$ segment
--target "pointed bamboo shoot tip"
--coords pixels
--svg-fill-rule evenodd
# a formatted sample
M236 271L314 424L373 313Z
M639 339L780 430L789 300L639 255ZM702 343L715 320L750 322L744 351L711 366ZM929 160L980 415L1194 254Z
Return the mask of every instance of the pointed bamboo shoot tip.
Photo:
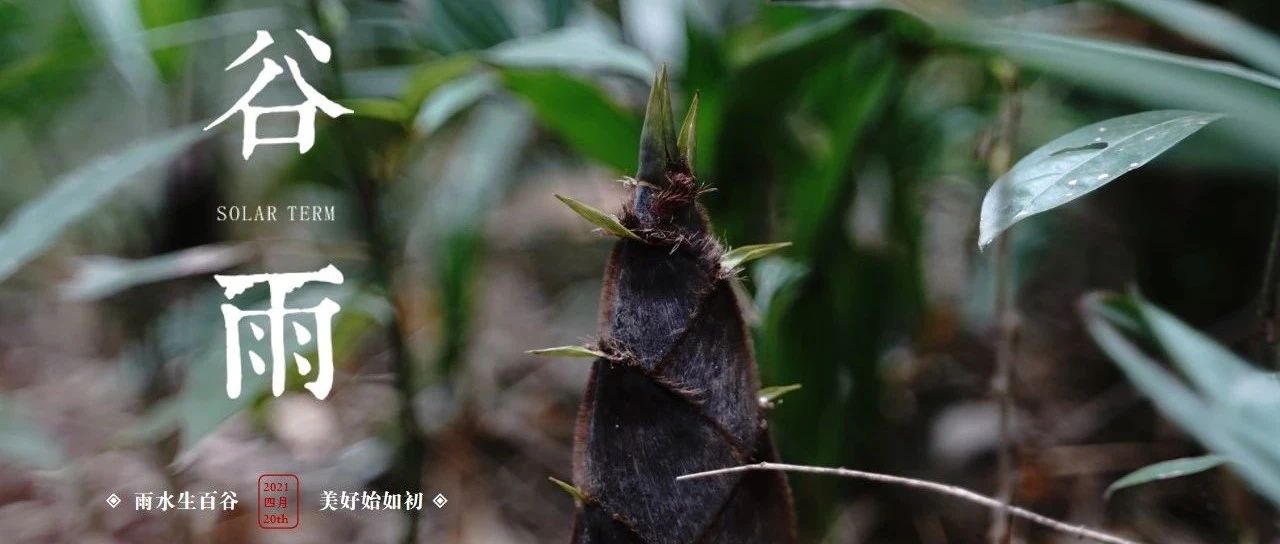
M655 75L647 104L642 128L639 155L639 165L636 177L640 180L662 186L665 182L665 174L677 161L678 146L670 102L667 68L664 63Z

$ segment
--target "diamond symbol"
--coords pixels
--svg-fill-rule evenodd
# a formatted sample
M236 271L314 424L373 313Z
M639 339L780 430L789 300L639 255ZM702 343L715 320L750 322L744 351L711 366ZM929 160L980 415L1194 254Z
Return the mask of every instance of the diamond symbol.
M111 508L115 508L122 502L119 496L114 493L113 493L105 499L107 503Z
M437 494L432 501L438 508L442 508L448 501L446 497L442 494Z

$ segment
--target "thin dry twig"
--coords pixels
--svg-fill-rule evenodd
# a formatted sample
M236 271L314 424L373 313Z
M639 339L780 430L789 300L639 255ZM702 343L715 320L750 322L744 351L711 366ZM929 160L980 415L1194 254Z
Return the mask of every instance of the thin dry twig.
M1088 528L1059 521L1023 508L1006 504L995 499L963 488L930 481L891 475L840 468L818 467L778 463L763 462L719 469L679 476L676 480L681 481L732 473L760 470L794 472L845 477L900 485L937 492L973 502L1059 531L1095 541L1111 544L1138 544L1138 542Z
M1259 297L1258 312L1263 321L1264 333L1263 358L1275 357L1278 365L1280 358L1274 350L1277 339L1276 321L1277 313L1277 286L1280 282L1280 232L1280 188L1277 188L1277 202L1271 237Z
M1017 473L1014 456L1015 439L1012 434L1012 421L1014 414L1013 386L1019 338L1016 292L1012 275L1012 250L1011 235L1007 233L998 240L995 264L995 313L999 335L996 348L996 366L990 388L999 405L997 455L997 500L1003 504L1012 504ZM994 178L998 178L1010 170L1021 113L1021 103L1018 86L1018 70L1012 64L1003 64L1004 69L996 70L1005 92L1000 114L1000 126L994 150L989 158L989 167ZM1007 511L992 517L989 532L991 544L1007 544L1012 542L1013 527ZM1004 194L1002 198L1007 199L1012 195ZM1010 187L1006 185L1003 190L1007 192Z

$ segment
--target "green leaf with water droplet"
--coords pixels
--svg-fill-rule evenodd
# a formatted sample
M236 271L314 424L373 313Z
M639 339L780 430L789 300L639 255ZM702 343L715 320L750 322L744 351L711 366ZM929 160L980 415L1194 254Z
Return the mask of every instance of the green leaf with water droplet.
M1104 496L1108 498L1117 490L1157 481L1175 478L1198 473L1217 467L1225 463L1226 459L1218 455L1206 455L1202 456L1175 459L1156 463L1137 470L1112 483L1105 491Z
M548 348L528 350L524 353L535 355L544 356L601 358L606 356L604 353L586 346L576 345L567 345Z
M778 243L741 246L725 253L721 260L722 267L727 270L732 270L746 263L775 253L780 250L791 246L792 242L782 242Z
M1027 217L1065 204L1112 181L1122 175L1143 165L1222 115L1180 110L1158 110L1114 118L1081 128L1056 139L1026 156L990 187L981 208L979 247L985 247L1007 228Z
M607 213L569 197L556 194L554 196L569 207L583 218L600 227L610 234L621 237L642 240L639 236L621 224L618 218L612 214Z
M802 384L788 384L790 385L772 386L763 388L759 390L758 395L761 400L766 403L772 403L788 393L802 389Z

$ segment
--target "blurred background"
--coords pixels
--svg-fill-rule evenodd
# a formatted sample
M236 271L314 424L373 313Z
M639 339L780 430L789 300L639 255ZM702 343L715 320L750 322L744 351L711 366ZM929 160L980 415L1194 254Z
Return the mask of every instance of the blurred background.
M627 188L612 181L634 173L644 100L660 63L671 69L676 115L700 91L697 176L716 190L702 196L718 233L729 246L789 240L793 248L747 267L742 295L764 385L804 384L773 411L769 422L784 461L888 472L995 492L999 410L990 390L998 339L993 251L977 251L977 210L1000 166L1081 125L1148 109L1187 108L1231 115L1121 181L1012 229L1009 247L1019 337L1012 390L1018 505L1148 542L1278 542L1277 511L1228 469L1103 494L1116 478L1153 462L1203 453L1202 447L1163 417L1095 346L1078 319L1077 302L1087 291L1133 289L1251 360L1268 358L1257 308L1275 212L1280 86L1263 72L1280 73L1280 13L1271 2L944 0L765 3L753 0L77 0L2 0L0 6L0 539L7 543L310 542L567 542L575 504L546 478L570 479L573 425L590 365L579 360L535 358L524 350L592 341L602 272L611 243L552 198L554 192L617 211ZM332 263L347 276L342 286L307 286L298 298L328 296L343 305L334 323L335 383L328 399L317 401L294 375L284 395L273 397L266 378L247 372L241 397L226 398L220 289L210 275L316 271ZM979 506L912 490L831 478L791 476L803 542L985 543L989 515ZM304 79L355 114L318 120L315 149L262 145L242 160L240 116L201 132L246 92L259 70L258 59L224 72L260 29L276 37L264 57L298 59ZM258 474L297 472L305 496L299 529L259 531L252 509ZM318 512L321 489L443 492L449 503L419 512ZM238 512L135 512L134 492L237 490ZM334 206L334 222L219 222L218 206ZM267 87L254 104L296 104L302 98L286 74ZM294 30L301 29L333 46L331 62L316 62ZM1019 524L1018 542L1059 542L1070 538ZM263 135L291 135L296 119L263 118ZM113 510L102 500L114 491L126 504Z

